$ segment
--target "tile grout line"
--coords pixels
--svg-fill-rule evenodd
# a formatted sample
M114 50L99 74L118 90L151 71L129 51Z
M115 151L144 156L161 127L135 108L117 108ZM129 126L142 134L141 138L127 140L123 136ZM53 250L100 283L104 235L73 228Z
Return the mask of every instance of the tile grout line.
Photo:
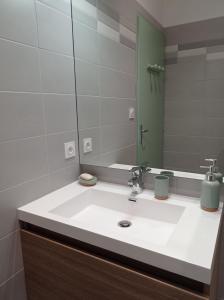
M114 41L130 49L134 50L133 47L131 47L126 44L122 43L121 39L121 35L120 28L122 25L128 32L129 30L132 34L136 35L136 32L131 29L124 24L117 20L112 17L105 12L100 9L97 4L96 9L96 14L97 12L96 18L93 19L97 21L95 22L99 22L101 23L105 26L114 31L119 35L119 39L118 41ZM99 18L99 11L100 11L106 16L110 18L115 22L117 23L119 29L117 30L116 30L105 22ZM82 25L89 28L89 29L93 30L99 34L103 36L113 40L109 35L103 34L98 31L98 27L96 24L96 28L87 24L86 23L79 20L75 20L74 18L74 22L77 22ZM129 41L133 43L137 43L130 40L130 38L128 36L124 35L125 38ZM120 20L120 17L119 18Z
M18 274L23 272L24 270L24 268L21 268L20 270L15 273L6 280L4 281L0 284L0 288L1 288L11 280L17 276Z
M13 231L8 233L5 235L1 237L0 238L0 242L3 240L8 238L13 235L17 234L20 230L18 227L17 229L13 230Z
M104 99L108 99L109 102L109 99L119 101L127 101L125 100L136 102L136 98L121 98L117 97L105 96L96 95L84 94L77 94L79 98L80 97L88 97L95 98Z
M44 128L44 142L45 152L45 156L47 167L48 181L48 185L50 189L49 173L50 174L49 155L48 143L47 138L47 129L46 112L45 97L43 94L41 99L42 103L42 109ZM39 70L40 86L42 92L43 90L43 79L41 67L41 59L40 61L41 52L39 47L40 43L39 36L39 27L38 18L37 5L37 1L35 1L35 12L37 28L37 32L38 48L38 58Z
M40 135L26 137L18 138L7 140L0 142L0 146L1 145L9 143L24 141L29 140L36 139L40 138L39 139L44 137L60 135L68 133L74 133L76 131L74 127L74 130L70 130L54 132Z
M57 13L58 13L69 19L71 18L71 15L66 14L66 13L59 9L48 4L43 2L40 0L35 0L35 2L37 2L43 6L47 7L47 8L52 10L56 12Z
M67 55L61 52L56 51L45 48L42 48L38 46L40 45L31 46L33 45L26 44L16 41L5 38L0 36L0 42L1 40L3 41L20 46L30 48L34 50L37 50L38 49L42 51L48 52L52 54L60 56L65 57L72 59L75 57L68 55Z
M94 65L98 67L99 68L106 69L112 71L116 73L122 73L120 74L126 75L130 77L131 77L136 80L136 75L134 74L129 73L107 66L100 63L96 63L92 61L82 58L78 57L75 57L75 60L78 61L83 62L90 65Z
M51 95L66 96L75 96L75 94L73 93L63 93L47 92L38 92L22 91L16 91L4 90L0 90L0 94L3 93L18 94L26 94L41 95Z
M31 180L24 181L15 185L13 185L7 188L5 188L1 190L0 189L0 194L4 192L10 191L10 190L18 188L24 185L25 184L31 183L39 180L48 176L48 173L42 175L41 176L30 179Z

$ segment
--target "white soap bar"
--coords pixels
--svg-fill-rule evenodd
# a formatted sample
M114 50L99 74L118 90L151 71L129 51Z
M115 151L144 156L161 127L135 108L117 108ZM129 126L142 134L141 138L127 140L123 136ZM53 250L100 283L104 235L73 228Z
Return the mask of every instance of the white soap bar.
M95 177L93 176L92 175L87 173L84 173L80 175L80 179L88 181L93 179Z

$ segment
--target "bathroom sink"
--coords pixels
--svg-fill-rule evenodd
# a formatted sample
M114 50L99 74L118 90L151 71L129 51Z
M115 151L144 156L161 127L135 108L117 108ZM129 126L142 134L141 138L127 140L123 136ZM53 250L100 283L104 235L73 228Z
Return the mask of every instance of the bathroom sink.
M118 254L167 271L208 284L210 284L213 265L212 266L221 218L221 205L220 210L214 213L208 213L201 210L199 199L172 194L167 201L161 201L154 199L154 192L146 189L138 196L136 202L129 202L130 188L122 185L100 182L94 187L82 187L77 181L71 184L32 202L18 209L19 220L37 226L68 237Z
M122 236L126 236L133 241L142 241L145 243L153 243L159 245L165 245L172 234L185 209L184 207L176 205L172 205L162 202L146 199L138 199L137 202L129 202L127 195L125 195L92 189L84 192L74 198L67 201L49 212L68 219L74 220L76 224L83 228L89 229L102 234L116 238L121 238Z

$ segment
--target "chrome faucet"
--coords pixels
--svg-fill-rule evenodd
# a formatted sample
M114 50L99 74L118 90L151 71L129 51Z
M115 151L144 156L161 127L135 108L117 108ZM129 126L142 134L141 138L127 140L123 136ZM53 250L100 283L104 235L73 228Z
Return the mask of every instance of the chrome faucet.
M130 201L136 202L136 196L142 192L144 188L144 176L146 173L151 171L151 167L150 169L147 165L145 165L141 166L134 167L129 171L130 173L130 178L128 182L128 186L132 188L131 194L129 198L129 202Z

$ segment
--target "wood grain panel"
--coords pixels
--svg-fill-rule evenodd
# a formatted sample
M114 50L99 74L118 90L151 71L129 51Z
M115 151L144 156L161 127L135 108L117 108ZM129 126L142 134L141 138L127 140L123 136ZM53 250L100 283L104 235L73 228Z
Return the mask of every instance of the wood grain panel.
M21 230L22 243L28 296L28 300L112 300L204 300L209 299L204 296L185 290L158 280L95 256L76 249L72 248L25 230Z

